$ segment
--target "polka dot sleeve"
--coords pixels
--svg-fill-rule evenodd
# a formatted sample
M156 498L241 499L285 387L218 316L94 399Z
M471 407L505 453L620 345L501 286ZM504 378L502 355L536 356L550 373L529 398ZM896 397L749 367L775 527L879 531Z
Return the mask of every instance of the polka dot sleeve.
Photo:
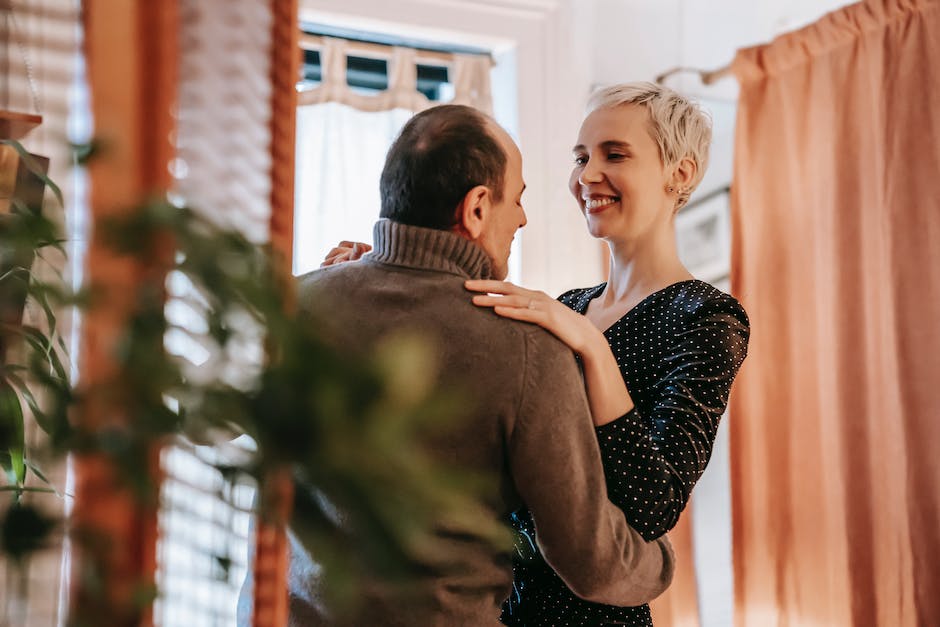
M747 351L748 318L736 300L700 280L682 281L651 294L604 331L635 405L634 411L595 431L600 446L610 498L622 509L633 527L647 540L661 535L674 525L709 457L719 418L725 409L730 385ZM653 625L648 605L627 607L598 604L578 598L553 571L539 552L536 528L529 512L521 509L511 520L520 540L518 554L514 560L513 594L505 605L501 620L512 627L531 626L579 627L610 624L649 627ZM602 294L605 284L565 292L558 300L584 315L591 301Z
M660 537L675 525L690 496L692 488L705 469L710 456L719 421L726 408L731 384L746 354L749 333L746 314L734 299L725 297L708 300L697 307L663 340L659 377L652 383L651 396L654 400L645 411L639 407L622 418L595 429L602 454L610 499L622 509L631 525L648 541ZM629 350L614 340L610 343L630 389L628 372L633 365L616 353Z

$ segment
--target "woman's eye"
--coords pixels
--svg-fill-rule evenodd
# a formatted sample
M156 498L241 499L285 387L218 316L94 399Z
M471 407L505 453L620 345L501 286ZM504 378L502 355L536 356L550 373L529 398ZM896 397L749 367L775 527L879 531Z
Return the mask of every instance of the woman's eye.
M582 155L577 155L574 157L574 161L575 165L580 166L584 166L587 162L587 157Z
M608 159L613 160L618 160L625 159L626 155L625 154L617 153L609 153L608 155Z

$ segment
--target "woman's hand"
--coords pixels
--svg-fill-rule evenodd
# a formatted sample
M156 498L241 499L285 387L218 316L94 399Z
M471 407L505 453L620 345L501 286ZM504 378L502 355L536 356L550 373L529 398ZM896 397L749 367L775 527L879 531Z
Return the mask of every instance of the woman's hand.
M609 347L603 335L589 320L543 292L522 288L510 282L487 280L469 280L464 283L467 290L484 293L473 297L472 301L477 306L493 308L494 312L501 316L539 325L555 335L575 352L580 355L597 348L609 352Z
M341 241L338 245L329 251L320 266L322 268L350 261L356 261L364 254L372 250L372 246L363 242Z
M588 319L542 292L525 289L508 282L485 280L469 280L464 283L467 290L484 293L473 297L473 304L483 307L492 307L499 316L537 324L554 334L570 348L581 356L587 394L595 426L600 426L613 421L630 411L634 405L606 338Z

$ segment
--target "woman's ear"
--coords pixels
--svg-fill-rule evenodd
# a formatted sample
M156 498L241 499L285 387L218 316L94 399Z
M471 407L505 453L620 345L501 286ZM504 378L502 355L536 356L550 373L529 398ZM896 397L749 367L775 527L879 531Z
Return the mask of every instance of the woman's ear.
M457 233L473 241L479 238L483 231L490 214L491 204L491 193L488 187L479 185L467 192L457 208L457 222L454 229Z
M687 190L691 188L697 172L697 164L692 158L684 157L678 163L673 166L673 170L670 182L670 186L678 190Z

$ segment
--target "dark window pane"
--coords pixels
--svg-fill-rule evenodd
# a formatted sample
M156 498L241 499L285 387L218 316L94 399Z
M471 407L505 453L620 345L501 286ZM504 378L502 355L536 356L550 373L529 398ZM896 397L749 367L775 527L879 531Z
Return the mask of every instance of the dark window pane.
M448 83L448 68L444 66L433 66L417 64L417 89L430 100L437 101L441 99L440 89L442 84Z
M305 83L317 83L322 81L322 74L321 59L319 51L313 50L303 50L302 73L302 81Z
M377 91L382 91L388 89L388 64L385 60L362 57L347 56L347 84L351 87Z

